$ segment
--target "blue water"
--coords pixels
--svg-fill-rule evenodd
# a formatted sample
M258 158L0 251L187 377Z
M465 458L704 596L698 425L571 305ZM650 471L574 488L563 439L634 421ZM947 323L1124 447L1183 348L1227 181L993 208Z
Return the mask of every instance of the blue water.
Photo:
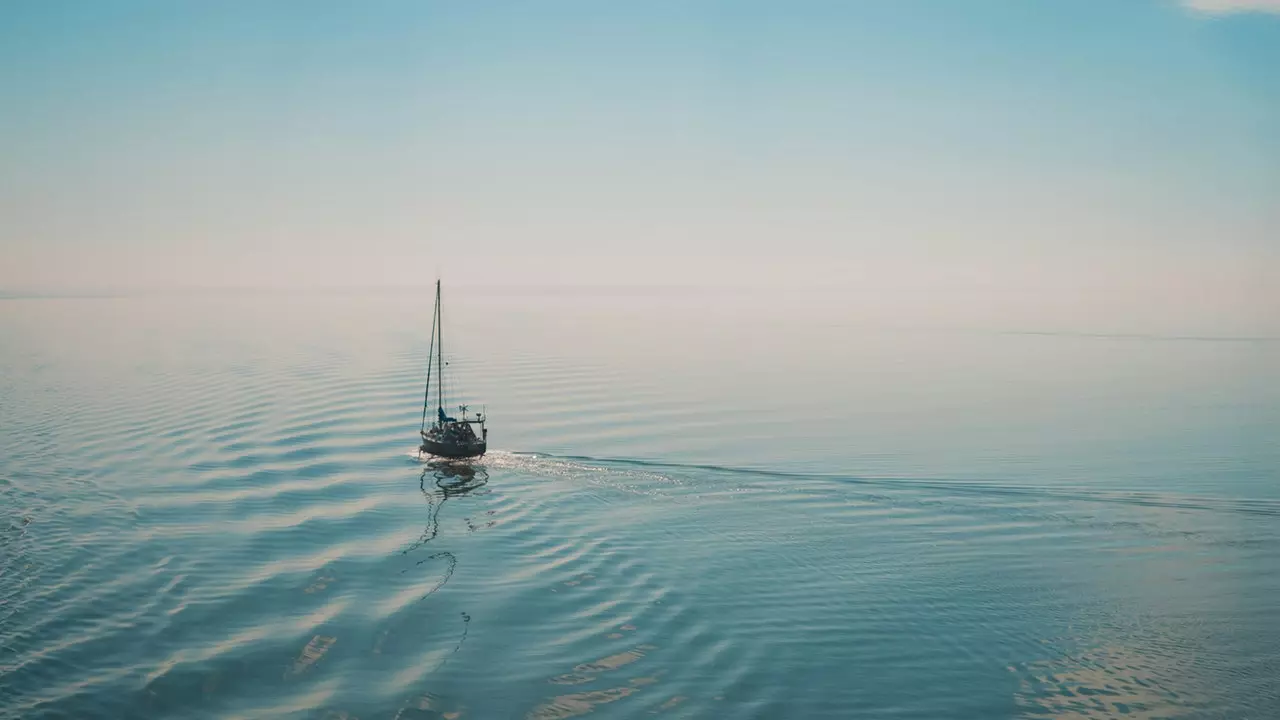
M465 718L674 717L751 718L1275 717L1280 707L1280 343L1268 339L1023 332L1042 329L897 323L803 296L787 298L680 292L615 293L445 291L451 398L488 407L493 452L470 468L428 466L414 457L432 299L421 293L268 294L0 300L0 716L20 718Z

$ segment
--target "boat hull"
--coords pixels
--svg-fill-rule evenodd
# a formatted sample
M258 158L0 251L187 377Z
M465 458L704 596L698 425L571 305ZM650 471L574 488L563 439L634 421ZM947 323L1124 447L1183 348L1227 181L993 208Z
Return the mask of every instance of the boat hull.
M423 438L423 442L420 448L425 453L438 457L453 459L475 458L484 455L487 449L487 442L483 440L471 443L442 442L431 438Z

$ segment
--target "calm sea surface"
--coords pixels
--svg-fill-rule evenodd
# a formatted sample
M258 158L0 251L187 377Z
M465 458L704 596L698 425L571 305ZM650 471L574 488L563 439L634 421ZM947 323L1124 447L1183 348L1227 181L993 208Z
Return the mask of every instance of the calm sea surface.
M27 718L745 718L1280 717L1280 343L1264 340L1035 334L884 325L818 300L690 293L485 293L445 290L451 402L488 406L493 452L468 469L425 466L415 457L432 301L425 293L0 300L0 717Z

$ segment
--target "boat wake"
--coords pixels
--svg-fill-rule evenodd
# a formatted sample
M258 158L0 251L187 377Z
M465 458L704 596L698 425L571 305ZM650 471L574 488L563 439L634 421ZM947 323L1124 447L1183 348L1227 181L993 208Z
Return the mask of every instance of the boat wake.
M833 473L803 473L753 468L741 468L723 465L683 463L627 458L606 458L576 455L559 455L539 452L495 451L485 457L487 467L561 477L629 478L667 486L683 486L692 483L694 475L705 478L708 474L735 478L813 483L822 482L984 496L1005 496L1139 506L1183 510L1270 516L1280 516L1280 499L1215 497L1144 491L1102 490L1069 486L929 477L880 477Z

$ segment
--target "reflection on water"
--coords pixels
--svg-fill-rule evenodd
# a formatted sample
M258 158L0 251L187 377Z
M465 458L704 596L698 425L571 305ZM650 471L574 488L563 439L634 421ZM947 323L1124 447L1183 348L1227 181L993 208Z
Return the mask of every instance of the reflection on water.
M458 720L466 715L465 709L454 705L440 696L433 693L426 693L414 699L396 713L393 720Z
M478 491L482 492L489 479L488 471L482 466L466 462L438 460L427 463L419 478L419 488L428 505L428 520L420 538L403 552L407 554L418 549L436 538L439 532L439 514L446 500Z
M440 513L446 501L451 498L464 496L477 491L482 494L489 477L484 467L453 461L430 462L419 477L419 489L427 504L427 525L420 538L402 552L405 556L420 549L438 537L440 529ZM455 574L458 564L458 557L452 551L440 550L415 561L415 568L439 562L445 563L445 569L434 583L422 593L420 600L424 600L444 587ZM445 664L449 658L460 650L468 635L471 618L467 612L461 611L459 615L462 625L461 631L452 647L440 660L433 672ZM384 650L385 642L394 629L387 629L380 638L373 652L381 654ZM406 568L402 573L410 572Z
M317 635L308 643L292 666L287 672L285 676L297 675L306 671L326 654L336 641L336 638Z
M653 645L641 645L633 649L591 662L583 663L575 667L572 673L551 678L550 682L557 684L574 685L586 683L594 681L600 673L615 670L639 660L645 656L646 652L656 649Z
M559 696L542 705L538 706L527 715L528 720L561 720L591 713L600 707L626 698L636 693L644 686L656 681L656 678L634 678L625 686Z

